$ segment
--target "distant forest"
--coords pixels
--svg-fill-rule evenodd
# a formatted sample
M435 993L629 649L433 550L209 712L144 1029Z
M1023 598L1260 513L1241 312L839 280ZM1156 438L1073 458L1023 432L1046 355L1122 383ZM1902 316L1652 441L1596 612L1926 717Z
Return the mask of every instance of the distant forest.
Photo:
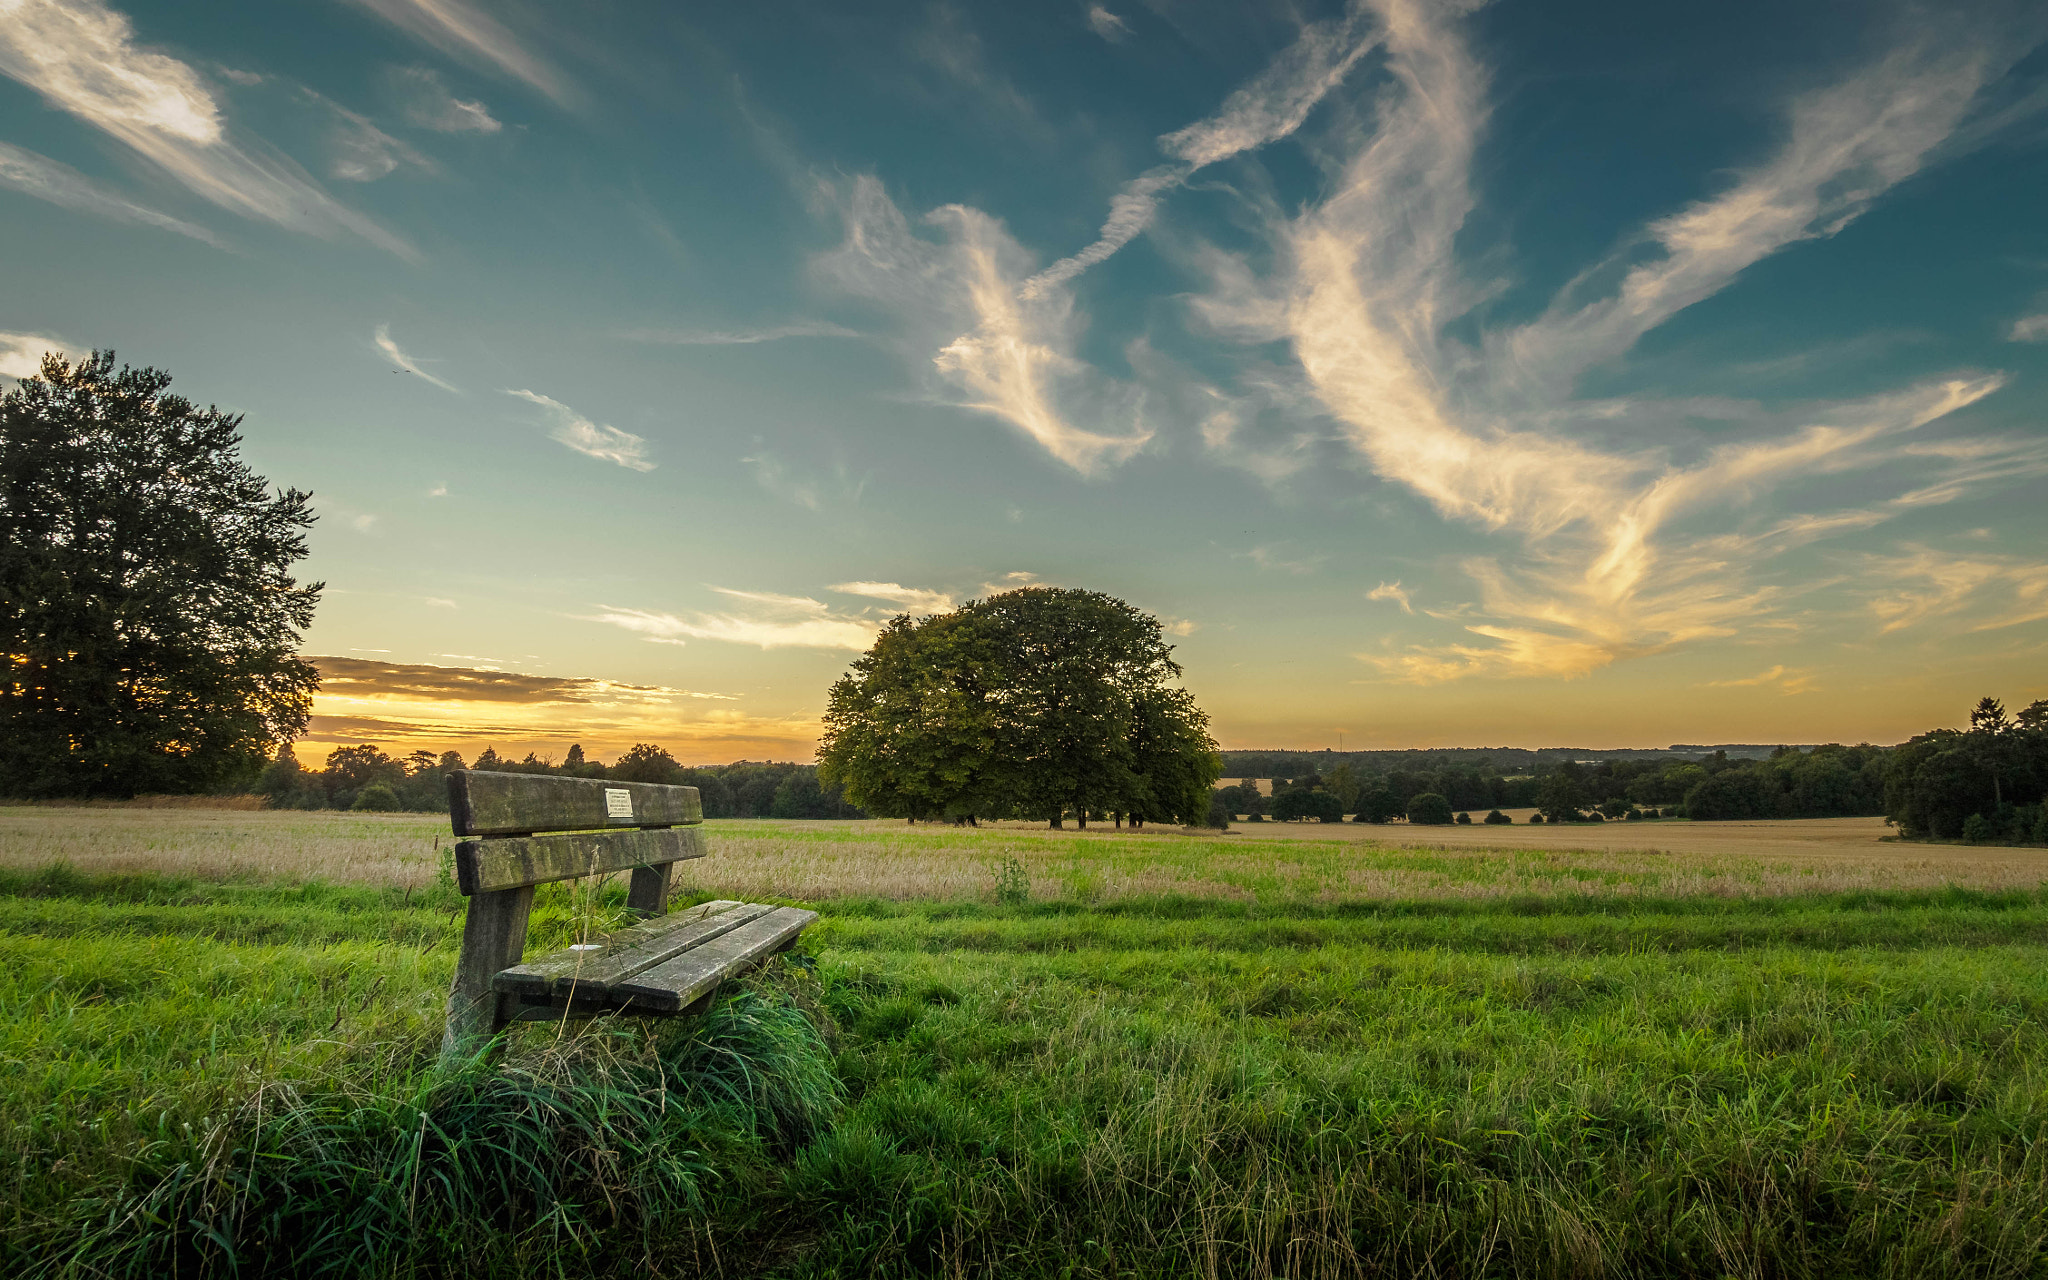
M1905 837L2002 844L2048 844L2048 701L2036 701L2013 716L1988 696L1972 710L1970 730L1934 730L1899 746L1729 747L1598 752L1575 748L1378 751L1228 751L1221 753L1227 785L1217 792L1216 807L1223 820L1482 821L1492 810L1535 809L1549 822L1671 817L1713 820L1886 816ZM717 766L683 766L659 745L638 744L607 766L573 745L559 762L532 754L512 761L488 746L471 762L458 752L416 751L397 759L368 744L334 748L321 769L304 769L287 749L265 768L253 787L274 808L445 812L447 771L464 768L690 785L699 788L707 818L865 818L809 764L743 761ZM1250 783L1272 778L1270 798Z
M572 746L559 763L530 753L520 760L506 759L489 746L470 763L455 750L437 755L423 749L395 759L371 743L333 749L321 770L305 770L287 748L264 770L251 790L265 797L270 808L381 811L447 812L447 773L460 769L543 774L697 786L706 818L859 818L867 815L845 802L838 786L820 783L813 764L739 761L726 766L681 766L663 747L638 743L611 765L587 758L580 745Z
M1274 779L1273 797L1265 799L1248 785L1226 789L1224 801L1232 813L1252 818L1310 816L1316 808L1293 795L1327 793L1323 810L1367 822L1383 822L1443 810L1446 814L1521 808L1537 808L1547 821L1588 821L1682 815L1699 819L1865 816L1885 813L1885 747L1828 745L1811 748L1777 747L1761 759L1738 759L1722 748L1704 756L1642 751L1592 759L1571 749L1374 752L1224 752L1226 779Z

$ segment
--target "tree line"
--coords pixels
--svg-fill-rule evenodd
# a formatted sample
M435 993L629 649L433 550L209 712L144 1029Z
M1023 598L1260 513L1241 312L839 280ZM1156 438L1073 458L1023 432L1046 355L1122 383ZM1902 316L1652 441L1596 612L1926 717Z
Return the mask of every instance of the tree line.
M1886 813L1908 837L2002 844L2048 844L2048 700L2036 700L2013 716L1996 697L1985 696L1972 708L1969 730L1938 729L1917 736L1893 750L1885 781Z
M1486 822L1507 823L1503 809L1533 808L1544 822L1583 822L1683 816L1702 820L1863 816L1885 813L1887 748L1864 746L1779 747L1764 760L1732 759L1722 750L1698 759L1622 758L1593 761L1562 759L1545 761L1535 770L1510 774L1481 761L1432 769L1395 769L1383 772L1345 762L1321 774L1313 771L1275 778L1271 798L1261 795L1253 778L1219 790L1218 807L1251 820L1313 818L1324 821L1452 823L1487 810Z
M838 785L820 781L816 766L792 763L740 761L722 766L683 766L662 746L642 743L634 746L609 765L587 757L580 744L571 746L560 763L530 753L520 760L504 759L489 745L469 764L457 750L438 754L421 749L394 759L372 743L334 748L320 770L305 769L287 748L262 770L252 789L272 808L373 811L447 812L447 773L461 769L595 778L697 787L707 818L748 818L843 819L869 816L848 802Z

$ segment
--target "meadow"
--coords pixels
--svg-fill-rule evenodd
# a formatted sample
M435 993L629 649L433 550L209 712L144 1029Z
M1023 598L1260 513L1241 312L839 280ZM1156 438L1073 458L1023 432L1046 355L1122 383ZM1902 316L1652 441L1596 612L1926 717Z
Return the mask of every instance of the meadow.
M802 948L691 1021L522 1027L501 1062L441 1077L431 1067L463 903L442 877L446 820L372 815L0 808L0 1125L6 1128L6 1260L27 1276L239 1273L841 1275L2033 1276L2048 1270L2048 863L2025 851L1880 845L1877 832L1800 840L1800 825L1718 845L1676 823L1626 831L1640 846L1589 848L1515 829L1508 847L1426 840L1420 832L1241 828L1227 836L759 822L713 823L714 856L683 868L684 901L731 895L805 902L824 913ZM615 917L620 893L543 889L532 947Z

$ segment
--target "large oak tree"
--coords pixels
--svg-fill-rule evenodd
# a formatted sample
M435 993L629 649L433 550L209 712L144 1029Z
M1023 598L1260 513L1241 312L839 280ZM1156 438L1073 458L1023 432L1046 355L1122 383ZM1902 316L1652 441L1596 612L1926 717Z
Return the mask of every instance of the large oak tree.
M898 616L831 691L819 757L821 778L844 785L848 798L872 814L916 818L1027 815L1059 824L1063 814L1120 813L1141 821L1203 822L1221 764L1204 715L1186 692L1171 684L1182 675L1156 619L1119 600L1095 592L1035 586L974 601L953 613L918 619Z
M309 493L272 489L239 458L239 419L167 393L170 376L155 369L116 368L110 351L74 363L50 354L40 372L0 398L0 748L0 794L43 796L192 792L243 784L306 726L317 671L296 656L300 634L310 623L322 584L300 585L289 570L306 552Z

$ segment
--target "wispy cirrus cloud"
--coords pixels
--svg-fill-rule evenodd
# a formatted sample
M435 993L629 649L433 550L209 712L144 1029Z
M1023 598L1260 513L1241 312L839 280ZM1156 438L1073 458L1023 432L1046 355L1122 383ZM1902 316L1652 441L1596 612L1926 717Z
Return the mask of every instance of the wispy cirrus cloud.
M864 175L826 192L847 226L844 244L815 261L816 270L849 292L884 302L906 319L906 345L940 382L966 397L959 405L1006 421L1060 462L1083 474L1097 474L1130 458L1152 440L1143 390L1104 376L1075 355L1085 326L1071 287L1081 274L1115 254L1153 223L1162 196L1200 169L1291 135L1376 40L1356 13L1310 26L1266 71L1228 98L1218 114L1160 138L1161 148L1177 162L1151 168L1119 189L1094 243L1035 272L1031 256L998 219L966 205L945 205L921 220L941 233L938 243L920 236L875 178Z
M0 72L36 90L50 103L116 138L205 200L242 216L323 237L349 233L408 260L418 259L417 250L364 215L337 202L291 161L257 143L234 141L204 77L178 58L138 46L129 17L96 0L12 0L0 25Z
M824 602L812 598L714 587L715 591L739 603L727 612L701 612L684 615L602 605L599 613L581 619L615 626L657 643L683 644L692 639L721 641L765 649L802 648L866 651L881 628L874 620L836 612Z
M1403 587L1400 580L1391 583L1382 582L1366 593L1366 599L1373 601L1390 601L1396 603L1405 613L1414 614L1410 592Z
M543 56L532 51L510 28L469 0L355 0L361 5L415 38L457 60L494 70L527 84L562 106L581 105L582 93L569 77Z
M210 230L135 202L109 190L70 167L26 149L0 142L0 184L59 206L112 221L157 227L220 248L226 247Z
M1967 630L1988 631L2048 619L2048 563L2036 559L1981 553L1953 553L1920 544L1909 544L1893 555L1874 554L1863 557L1864 577L1874 585L1868 611L1880 622L1880 634L1896 632L1932 619L1974 614Z
M1719 688L1769 687L1787 695L1794 695L1811 691L1814 686L1814 678L1810 670L1789 668L1780 664L1748 677L1708 682L1703 687Z
M555 424L550 433L551 438L580 453L630 469L643 472L653 471L658 464L646 457L647 443L643 437L606 425L597 424L563 403L530 390L507 388L504 393L524 399L544 409Z
M657 345L705 346L749 345L802 338L860 338L859 332L834 323L822 321L800 321L756 328L708 329L637 329L624 331L621 336L629 340Z
M389 134L367 117L313 93L313 98L327 108L336 119L330 133L330 176L343 181L364 182L376 181L406 167L432 172L438 167L414 148Z
M439 388L452 393L462 394L460 388L419 367L418 361L403 350L391 336L389 324L378 324L373 335L374 346L403 371L410 373ZM440 492L445 495L445 485Z
M431 68L413 66L393 68L388 74L388 82L392 95L408 121L416 126L438 132L454 134L467 133L492 134L500 132L503 126L482 101L458 98L449 88L440 74Z
M1112 43L1120 43L1130 38L1133 33L1128 23L1122 18L1098 2L1089 6L1085 14L1085 21L1090 30L1099 37Z
M2015 342L2048 342L2048 311L2020 317L2014 320L2007 332L2007 340Z
M894 582L854 581L831 585L830 591L884 601L912 614L933 614L950 612L958 606L952 593L905 586Z
M1465 562L1480 595L1464 641L1361 656L1400 679L1429 682L1472 676L1579 676L1618 660L1734 632L1779 604L1781 592L1755 581L1755 567L1787 549L1955 496L1995 477L1981 459L1998 454L2003 477L2041 465L2034 442L1927 440L1923 432L1999 389L2001 376L1968 371L1884 394L1759 416L1750 438L1690 449L1617 446L1631 417L1665 412L1655 402L1578 402L1579 375L1625 353L1645 332L1728 285L1746 268L1789 245L1830 237L1939 155L1967 120L1981 90L2023 51L1964 23L1939 38L1916 37L1789 106L1786 142L1720 193L1651 223L1641 237L1592 267L1535 320L1463 343L1446 332L1488 292L1462 273L1455 242L1475 204L1470 172L1488 114L1487 77L1458 30L1456 8L1403 0L1372 4L1387 53L1373 121L1337 147L1345 157L1326 197L1294 215L1270 213L1270 270L1248 254L1208 253L1212 285L1193 310L1216 335L1289 344L1307 389L1373 471L1420 494L1443 515L1514 539L1512 551ZM1745 514L1759 498L1851 470L1913 479L1890 497L1752 526Z

